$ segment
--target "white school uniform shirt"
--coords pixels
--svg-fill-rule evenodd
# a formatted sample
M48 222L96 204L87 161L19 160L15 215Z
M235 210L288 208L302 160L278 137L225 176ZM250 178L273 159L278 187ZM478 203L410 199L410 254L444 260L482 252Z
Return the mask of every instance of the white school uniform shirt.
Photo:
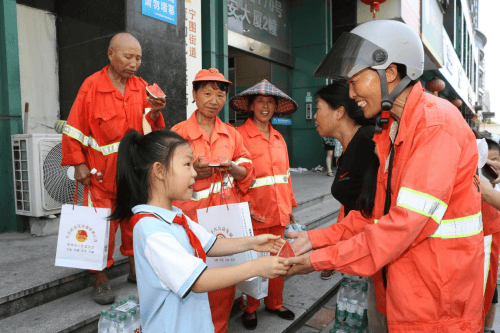
M207 267L202 260L194 255L194 250L190 243L185 229L180 225L172 222L176 215L183 215L182 211L174 206L172 211L149 205L138 205L131 210L136 214L153 214L158 218L148 217L141 218L134 228L133 234L134 252L138 288L143 326L143 332L147 333L168 332L214 332L207 293L197 293L191 292L191 288ZM208 252L216 241L216 237L201 226L184 215L188 222L189 226L198 238L204 250Z

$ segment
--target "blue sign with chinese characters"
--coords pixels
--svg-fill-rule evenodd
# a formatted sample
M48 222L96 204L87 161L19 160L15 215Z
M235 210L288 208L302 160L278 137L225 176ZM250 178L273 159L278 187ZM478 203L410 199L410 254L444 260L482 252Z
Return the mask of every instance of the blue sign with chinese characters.
M273 118L272 120L272 124L275 125L291 125L292 123L291 119L283 118Z
M142 0L142 14L143 14L174 25L177 25L177 0Z

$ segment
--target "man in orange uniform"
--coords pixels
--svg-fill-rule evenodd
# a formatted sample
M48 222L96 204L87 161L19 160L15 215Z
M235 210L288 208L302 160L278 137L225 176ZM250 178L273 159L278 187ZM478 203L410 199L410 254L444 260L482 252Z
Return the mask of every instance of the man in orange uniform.
M63 130L62 149L63 158L61 165L70 165L75 167L75 179L85 186L84 205L106 208L112 208L116 195L116 165L119 142L131 128L143 134L143 116L146 108L152 108L145 118L153 130L165 129L164 119L160 111L165 105L165 99L153 99L146 96L145 88L147 84L144 80L134 75L139 68L142 60L142 51L139 43L131 34L119 33L111 39L108 51L109 65L87 78L81 87L69 115L68 120ZM93 297L98 304L108 304L113 302L115 297L110 288L108 279L104 270L96 273ZM128 278L129 282L135 283L135 274L133 258L132 231L122 225L122 245L120 249L123 255L130 257L131 273ZM107 268L112 267L114 246L118 222L112 221L110 227L109 246ZM90 174L92 169L96 170L96 174Z
M217 69L211 68L207 70L203 69L198 72L193 83L193 95L197 108L190 118L173 126L171 130L177 133L188 141L193 151L194 162L193 166L197 172L196 182L193 187L193 194L191 200L185 202L174 201L174 206L178 207L193 221L198 222L196 209L206 208L209 204L216 205L227 203L236 203L241 201L241 196L247 192L254 179L253 167L250 154L243 144L243 139L234 127L222 122L217 116L224 106L228 89L231 84ZM227 325L230 313L235 298L236 286L208 293L215 332L227 332ZM208 162L202 162L198 157L215 157L226 159L221 165L229 175L230 181L224 179L224 187L228 188L234 185L236 194L230 193L229 197L223 201L220 195L221 181L213 168L208 166ZM213 187L213 194L210 199L210 192Z
M348 79L351 98L355 99L368 119L380 115L383 122L382 131L374 136L380 161L374 211L374 219L365 219L358 211L351 211L342 222L342 226L294 234L298 238L293 244L301 254L315 248L310 254L288 259L293 265L288 274L306 273L313 270L334 269L349 274L364 276L382 275L382 282L374 280L378 306L381 312L387 314L389 332L479 332L482 328L484 248L479 188L477 174L478 153L474 135L460 113L447 101L425 93L420 83L409 84L423 74L424 52L419 36L408 25L395 21L377 20L360 25L340 38L315 72L315 76L341 76ZM385 300L378 300L385 294Z
M275 115L283 116L295 112L299 106L292 99L265 79L259 83L235 96L230 102L230 106L238 112L250 114L245 124L237 128L238 132L242 135L245 145L251 153L256 178L244 201L249 201L254 235L269 233L275 235L284 236L285 226L294 221L292 207L297 206L293 192L291 180L287 147L282 135L271 126L270 119ZM269 280L268 291L268 296L264 298L266 311L273 313L286 320L292 320L296 317L292 311L283 307L284 276ZM248 329L254 330L257 326L257 316L256 311L260 305L260 301L248 295L244 314L242 318L243 325Z

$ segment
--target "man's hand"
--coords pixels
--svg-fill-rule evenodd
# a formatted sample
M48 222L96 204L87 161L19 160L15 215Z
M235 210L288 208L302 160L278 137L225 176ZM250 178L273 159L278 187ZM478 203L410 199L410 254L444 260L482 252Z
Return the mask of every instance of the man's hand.
M150 116L154 123L155 122L156 122L159 116L160 110L164 108L166 106L166 102L165 98L161 98L155 99L151 97L147 97L147 101L151 106L151 114Z
M309 238L307 231L303 231L305 232L291 232L286 234L285 236L289 238L295 239L291 244L293 249L297 255L301 255L311 250L312 250L312 244Z
M500 173L500 162L487 159L486 164L490 165L497 173ZM498 183L500 183L500 175L499 177L491 182L494 185Z
M89 185L90 181L90 177L91 175L90 171L86 165L85 164L81 164L73 167L75 167L75 172L74 176L76 180L85 186Z
M210 177L213 173L213 167L208 166L210 162L202 162L200 158L201 157L198 157L193 164L193 167L197 173L196 179L204 179Z
M291 265L291 266L286 275L296 275L307 274L313 271L314 271L314 269L311 263L309 256L309 254L305 254L297 257L293 257L285 259L284 264L287 265Z

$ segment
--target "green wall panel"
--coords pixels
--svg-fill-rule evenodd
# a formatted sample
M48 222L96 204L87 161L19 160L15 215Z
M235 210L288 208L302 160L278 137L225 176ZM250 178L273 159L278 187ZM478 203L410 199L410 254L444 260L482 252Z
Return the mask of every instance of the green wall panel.
M312 95L321 87L327 84L327 80L322 78L316 78L312 76L315 69L331 47L331 0L309 0L305 1L294 1L292 7L292 52L296 58L295 67L292 72L292 98L297 101L300 109L292 116L293 138L293 158L291 163L293 167L305 167L310 169L319 165L325 166L326 153L323 147L321 139L316 130L314 119L307 121L305 117L305 99L308 92ZM313 108L313 116L317 109ZM315 102L313 97L313 107Z
M21 133L22 131L20 87L20 80L18 46L16 0L0 0L0 7L0 114L0 161L0 188L2 189L0 197L0 232L11 231L22 231L23 225L20 219L15 213L11 144L11 135Z

